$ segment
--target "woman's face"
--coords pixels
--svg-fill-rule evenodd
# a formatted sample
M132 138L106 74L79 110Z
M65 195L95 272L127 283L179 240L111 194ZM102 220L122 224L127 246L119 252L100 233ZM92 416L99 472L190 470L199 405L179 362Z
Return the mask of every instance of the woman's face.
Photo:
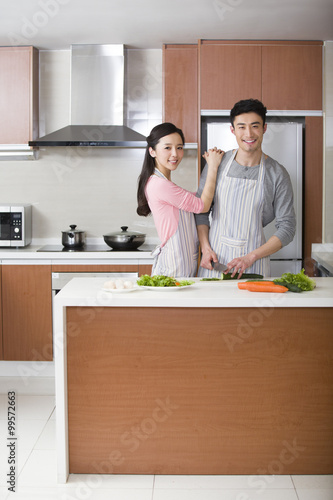
M172 134L168 135L161 138L155 148L149 148L149 152L152 157L155 158L156 167L169 179L172 171L176 170L183 157L184 152L183 147L183 143L181 137L177 132Z

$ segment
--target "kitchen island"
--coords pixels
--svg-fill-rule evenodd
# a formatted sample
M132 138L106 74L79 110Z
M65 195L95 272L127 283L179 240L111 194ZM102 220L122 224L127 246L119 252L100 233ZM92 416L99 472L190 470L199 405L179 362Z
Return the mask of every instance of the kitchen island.
M136 290L128 293L104 292L101 278L74 279L55 297L54 334L56 369L57 442L58 446L58 482L66 482L69 473L144 474L333 474L333 278L317 278L317 288L312 292L276 294L250 292L238 289L236 281L204 282L197 279L191 287L173 291Z

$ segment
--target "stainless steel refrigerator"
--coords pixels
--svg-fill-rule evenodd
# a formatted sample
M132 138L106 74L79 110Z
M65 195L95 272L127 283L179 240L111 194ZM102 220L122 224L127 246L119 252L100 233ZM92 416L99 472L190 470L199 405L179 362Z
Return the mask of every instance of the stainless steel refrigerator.
M298 122L283 121L279 119L267 121L267 130L264 136L262 148L264 153L270 156L286 168L291 178L294 196L294 204L296 215L297 224L296 229L296 234L292 242L271 256L271 277L281 276L283 272L291 272L296 273L300 271L302 267L302 194L303 148L302 144L303 130L303 124ZM226 151L237 148L237 143L235 137L230 130L230 121L212 121L206 123L204 129L206 136L203 145L204 149L216 146ZM275 220L264 228L266 240L275 233Z

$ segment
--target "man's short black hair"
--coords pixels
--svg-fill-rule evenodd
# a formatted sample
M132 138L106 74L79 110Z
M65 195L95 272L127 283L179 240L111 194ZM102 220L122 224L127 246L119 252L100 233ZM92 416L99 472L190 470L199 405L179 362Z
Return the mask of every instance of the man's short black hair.
M265 125L267 108L263 104L262 102L256 99L248 99L244 100L241 100L236 103L232 109L230 113L230 121L232 126L234 126L234 121L237 116L245 113L254 112L261 117L263 121L263 125Z

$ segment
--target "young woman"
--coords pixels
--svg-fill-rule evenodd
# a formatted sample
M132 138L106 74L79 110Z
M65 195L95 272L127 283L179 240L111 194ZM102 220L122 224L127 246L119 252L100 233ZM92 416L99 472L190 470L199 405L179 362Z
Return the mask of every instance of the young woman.
M214 195L217 171L224 152L215 148L203 155L208 165L208 173L206 182L200 198L173 183L171 179L171 173L176 170L183 157L183 150L185 141L183 132L171 123L163 123L153 128L147 139L147 146L142 170L139 177L137 197L138 203L137 214L147 216L152 213L159 238L161 242L153 253L154 259L152 275L164 275L174 277L188 277L196 275L199 243L193 213L208 212Z

